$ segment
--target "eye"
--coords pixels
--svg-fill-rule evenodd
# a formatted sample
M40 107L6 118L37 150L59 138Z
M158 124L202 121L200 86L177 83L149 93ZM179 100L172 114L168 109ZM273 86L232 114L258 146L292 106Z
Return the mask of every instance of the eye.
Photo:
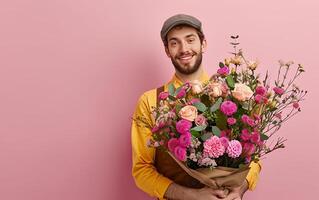
M193 38L189 39L188 40L189 44L190 43L194 42L195 39Z
M176 46L177 42L175 41L171 41L173 42L170 42L171 47L172 46Z

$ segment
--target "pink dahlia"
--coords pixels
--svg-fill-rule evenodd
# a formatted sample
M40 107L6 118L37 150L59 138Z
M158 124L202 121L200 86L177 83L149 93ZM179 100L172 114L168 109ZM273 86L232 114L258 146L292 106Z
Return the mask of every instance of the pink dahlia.
M240 142L236 140L231 140L229 143L229 144L226 151L229 157L234 158L236 158L240 156L242 152L242 147Z
M181 134L185 134L189 132L191 127L192 127L192 123L190 121L183 119L179 121L176 124L176 130Z
M177 146L174 150L174 154L178 160L183 161L187 160L186 159L186 148L180 147L182 146Z
M173 154L175 149L179 144L179 140L177 138L173 138L169 140L168 143L168 148Z
M179 139L179 145L182 147L187 148L191 143L191 133L188 133L181 135Z
M226 101L225 101L221 104L220 109L225 115L230 116L234 114L237 110L237 105L233 102L228 100Z
M204 147L204 156L207 156L213 158L217 158L225 153L225 148L221 141L220 140L217 136L212 136L212 137L205 141L203 145Z

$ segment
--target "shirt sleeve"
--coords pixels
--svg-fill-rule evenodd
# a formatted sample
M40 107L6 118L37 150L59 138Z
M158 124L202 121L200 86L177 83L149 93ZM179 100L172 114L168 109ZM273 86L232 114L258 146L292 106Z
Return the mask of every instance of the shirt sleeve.
M169 186L172 182L171 180L158 173L154 165L155 153L155 149L147 146L147 140L151 137L151 132L150 128L144 127L133 119L131 131L132 153L132 163L133 161L132 170L132 175L134 179L137 186L142 190L151 196L159 198L163 198L166 191ZM149 106L145 95L142 95L139 100L133 117L134 119L138 116L143 117L151 124L151 115Z
M249 171L247 176L246 179L248 182L248 186L250 191L254 190L257 184L259 178L259 174L261 170L261 165L260 161L258 162L251 162L250 167L250 171Z

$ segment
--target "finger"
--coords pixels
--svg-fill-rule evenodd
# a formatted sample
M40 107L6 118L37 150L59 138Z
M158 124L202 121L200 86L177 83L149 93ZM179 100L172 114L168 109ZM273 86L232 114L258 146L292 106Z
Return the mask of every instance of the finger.
M213 194L221 198L225 198L227 196L228 192L228 190L213 190Z

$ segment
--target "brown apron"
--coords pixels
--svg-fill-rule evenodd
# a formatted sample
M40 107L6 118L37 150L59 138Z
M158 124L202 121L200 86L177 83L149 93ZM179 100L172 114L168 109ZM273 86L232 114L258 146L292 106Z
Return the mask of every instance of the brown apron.
M195 188L202 188L205 186L204 185L200 183L200 182L189 175L181 168L167 152L157 149L156 148L155 162L155 166L158 172L164 176L172 180L173 182L186 187ZM158 97L161 92L164 91L164 86L157 88L157 106L159 105L158 102Z

